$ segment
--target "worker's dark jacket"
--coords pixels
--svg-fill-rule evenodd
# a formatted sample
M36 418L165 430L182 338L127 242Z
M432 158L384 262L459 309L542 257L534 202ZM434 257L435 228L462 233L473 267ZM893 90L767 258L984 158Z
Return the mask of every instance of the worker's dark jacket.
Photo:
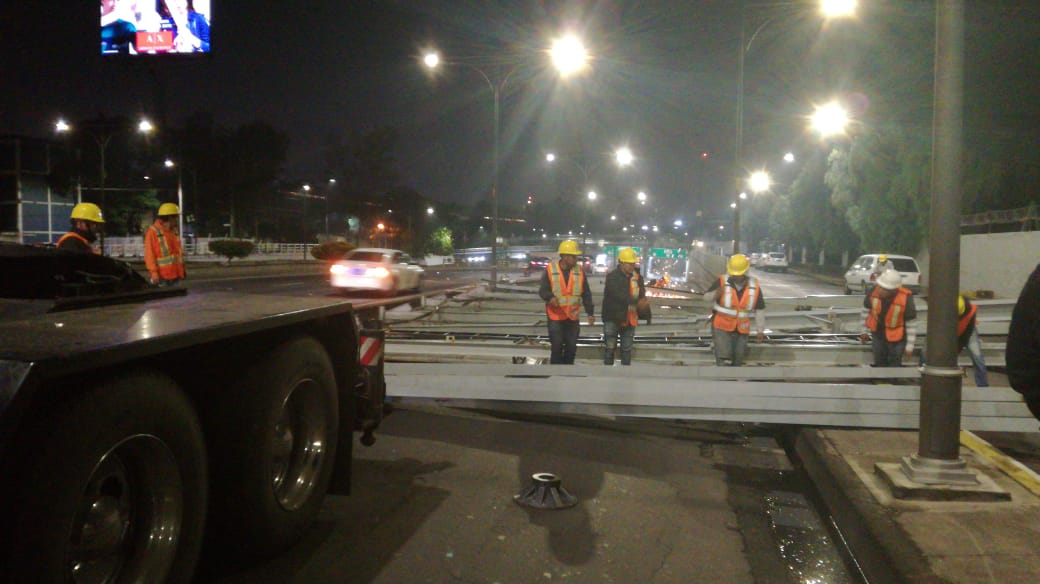
M1038 265L1027 281L1014 308L1006 343L1006 370L1010 384L1017 392L1022 393L1033 414L1040 419L1040 265Z
M602 322L610 322L623 325L627 322L628 317L627 312L631 302L633 306L637 300L645 297L645 287L642 278L635 273L631 276L638 279L639 294L637 299L631 301L630 286L630 278L623 273L620 268L616 268L607 275L605 282L602 310Z

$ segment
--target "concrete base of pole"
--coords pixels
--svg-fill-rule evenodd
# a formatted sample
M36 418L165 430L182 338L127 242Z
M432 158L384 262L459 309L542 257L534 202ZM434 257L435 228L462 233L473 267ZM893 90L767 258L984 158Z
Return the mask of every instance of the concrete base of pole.
M963 467L956 469L957 463L964 465L964 461L940 461L932 459L925 462L915 455L914 457L904 457L902 463L875 463L875 472L888 486L893 497L900 500L993 502L1011 500L1011 494L1000 487L987 475Z

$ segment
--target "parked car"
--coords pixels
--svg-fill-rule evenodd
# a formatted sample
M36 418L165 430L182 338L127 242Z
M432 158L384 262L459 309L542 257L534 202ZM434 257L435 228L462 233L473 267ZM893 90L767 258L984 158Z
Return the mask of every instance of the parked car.
M879 256L885 254L867 254L859 257L852 263L844 275L845 281L844 291L846 295L855 292L864 293L873 287L876 276L874 270ZM903 286L916 293L920 292L920 269L915 259L910 256L887 254L888 261L892 264L892 268L899 272L903 278Z
M547 257L534 256L531 257L527 266L524 271L524 276L529 276L535 273L545 270L551 260Z
M776 271L787 272L788 268L788 263L786 255L784 252L771 252L765 254L761 261L760 266L764 271Z
M424 270L407 254L399 250L379 248L358 248L350 252L341 260L335 262L329 267L331 286L346 290L371 290L392 293L403 291L419 291L421 284L421 280Z

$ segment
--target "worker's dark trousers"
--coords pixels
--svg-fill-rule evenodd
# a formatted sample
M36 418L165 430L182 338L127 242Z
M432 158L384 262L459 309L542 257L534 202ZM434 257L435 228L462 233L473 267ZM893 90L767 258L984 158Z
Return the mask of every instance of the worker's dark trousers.
M621 355L621 365L630 365L634 342L635 326L623 325L611 322L604 322L604 339L605 345L604 360L604 364L609 365L613 365L615 358L615 352L618 342L618 338L620 335Z
M573 364L575 359L577 345L580 329L579 321L573 320L550 320L548 322L548 330L551 348L550 364Z

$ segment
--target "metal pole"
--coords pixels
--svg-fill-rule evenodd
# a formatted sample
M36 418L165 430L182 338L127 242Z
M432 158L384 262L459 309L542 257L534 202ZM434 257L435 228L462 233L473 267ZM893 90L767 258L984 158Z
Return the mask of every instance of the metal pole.
M103 139L95 136L95 140L99 147L100 155L99 165L100 177L99 175L100 189L100 207L104 213L107 213L106 206L106 161L105 154L108 143L112 135L106 135ZM101 253L105 256L105 229L100 229L99 237Z
M493 177L491 194L492 202L492 235L491 254L490 291L496 291L498 275L497 251L498 243L498 200L499 158L500 108L500 91L506 80L503 80L501 85L492 84L494 103L493 158Z
M734 222L733 235L734 239L733 254L740 252L740 222L741 200L739 196L741 179L743 170L742 157L742 148L744 105L744 77L746 48L745 43L745 25L744 10L741 9L741 31L738 55L738 83L735 151L735 186L736 194L734 212Z
M926 356L927 365L922 368L919 445L918 454L904 459L902 468L909 478L918 482L963 484L978 482L959 456L962 372L957 365L957 325L956 302L959 287L961 155L962 143L964 10L963 0L939 0L936 5L936 37L930 229L929 246L931 255L928 286L929 298Z
M178 160L177 171L177 185L178 207L180 213L178 216L178 234L183 244L184 238L184 231L183 222L184 212L183 199L182 176L181 164Z

